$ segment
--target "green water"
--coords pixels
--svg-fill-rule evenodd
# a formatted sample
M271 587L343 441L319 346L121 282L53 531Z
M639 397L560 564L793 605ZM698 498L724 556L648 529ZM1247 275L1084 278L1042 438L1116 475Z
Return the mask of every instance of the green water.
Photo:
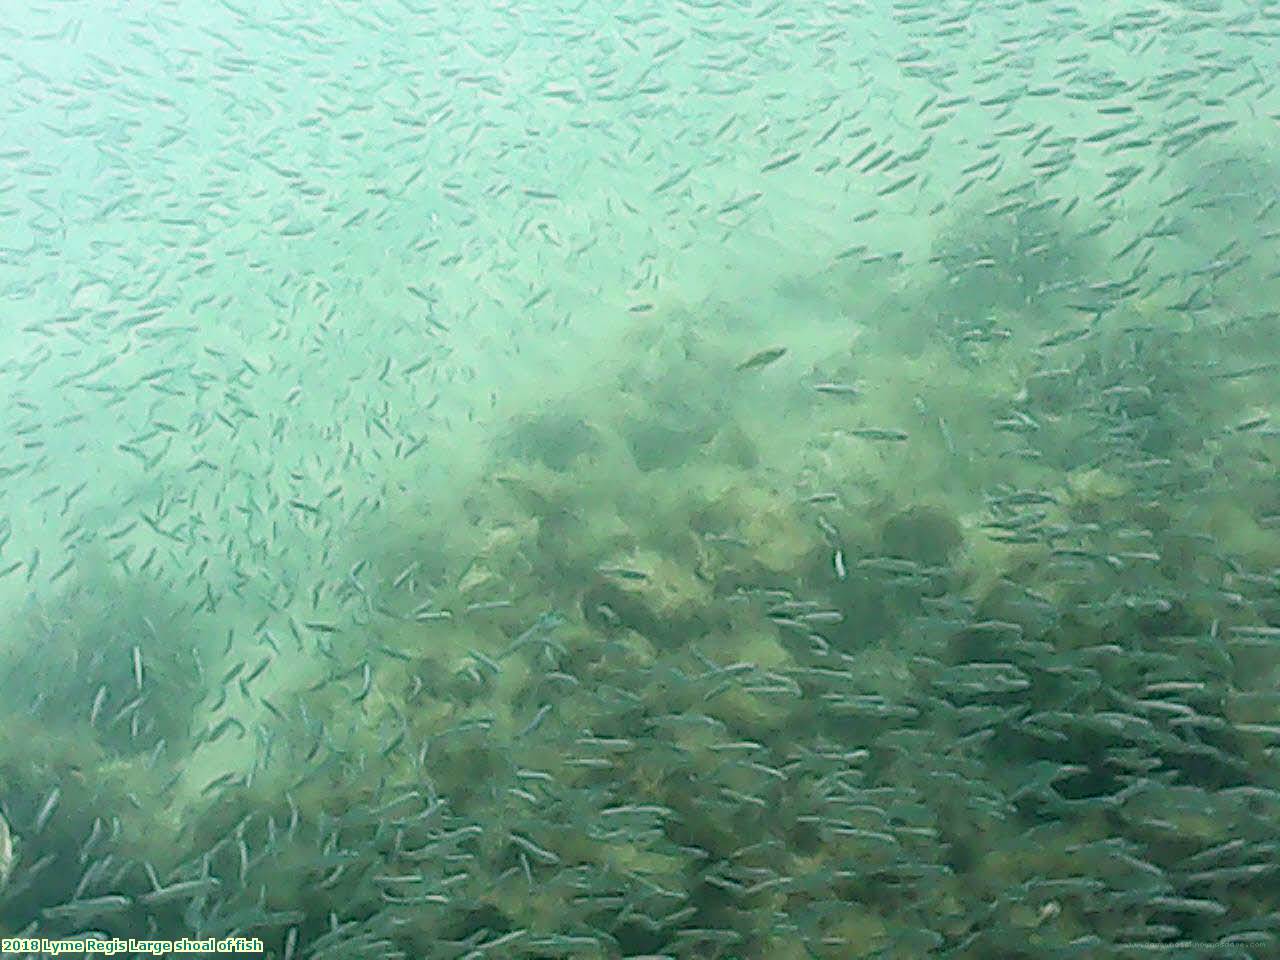
M429 4L63 2L16 6L0 28L0 924L10 955L51 953L56 938L168 941L240 938L274 958L1204 958L1280 956L1280 229L1280 5L1274 2Z

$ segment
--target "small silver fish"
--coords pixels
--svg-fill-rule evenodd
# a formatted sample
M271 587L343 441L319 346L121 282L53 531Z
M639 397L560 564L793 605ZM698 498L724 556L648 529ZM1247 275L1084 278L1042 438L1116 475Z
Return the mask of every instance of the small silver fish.
M848 430L849 434L860 439L875 441L902 442L909 439L909 435L903 431L889 428L867 427Z
M596 572L604 576L630 581L644 581L649 579L649 574L645 571L627 567L606 565L597 567Z
M738 372L762 368L775 362L787 353L787 347L775 347L759 351L735 367Z
M15 859L11 832L4 817L0 814L0 891L5 887L11 874Z
M862 396L862 391L857 385L838 382L821 382L813 385L813 389L817 392L833 396L839 396L851 398L857 398Z

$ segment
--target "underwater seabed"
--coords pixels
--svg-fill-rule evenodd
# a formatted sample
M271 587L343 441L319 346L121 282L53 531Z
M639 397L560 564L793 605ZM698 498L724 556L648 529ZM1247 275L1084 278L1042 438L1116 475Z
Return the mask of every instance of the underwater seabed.
M0 747L0 804L17 852L0 903L5 935L261 936L273 957L415 957L1138 957L1152 944L1184 942L1201 956L1263 956L1249 945L1275 942L1280 796L1280 540L1274 535L1276 438L1236 428L1242 412L1271 404L1256 377L1224 378L1204 358L1249 365L1218 330L1177 329L1156 304L1116 308L1080 338L1045 346L1070 321L1061 303L1028 304L1027 283L1051 283L1055 263L1079 272L1090 252L1038 253L1003 283L897 286L842 335L857 267L806 282L806 307L836 346L757 369L735 370L759 344L730 348L694 306L673 304L641 325L594 382L567 388L495 435L481 482L427 502L400 476L380 518L353 529L333 579L343 612L323 622L272 627L285 649L221 652L218 617L178 605L146 578L103 565L9 624L3 659L6 701ZM952 259L1037 246L994 235L940 248ZM189 782L215 742L243 761ZM906 314L935 323L915 341L891 335ZM858 382L858 398L814 392L813 382ZM240 713L211 711L227 692ZM1015 223L1043 243L1047 229Z

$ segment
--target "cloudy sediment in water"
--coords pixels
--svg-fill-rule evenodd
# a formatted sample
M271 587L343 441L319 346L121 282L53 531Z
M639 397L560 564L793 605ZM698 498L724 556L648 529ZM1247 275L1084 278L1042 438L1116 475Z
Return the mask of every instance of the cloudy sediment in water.
M271 958L1017 958L1266 958L1280 955L1280 233L1280 3L1221 0L1034 2L217 3L22 4L0 31L0 935L258 939Z

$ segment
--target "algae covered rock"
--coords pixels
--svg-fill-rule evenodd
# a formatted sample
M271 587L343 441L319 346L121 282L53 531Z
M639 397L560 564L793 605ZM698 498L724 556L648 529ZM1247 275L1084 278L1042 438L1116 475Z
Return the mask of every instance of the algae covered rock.
M638 551L623 562L603 565L597 569L602 581L592 595L616 614L620 622L659 642L666 638L674 642L686 637L690 631L700 629L712 599L711 586L696 576L692 569L663 554L647 551Z
M964 540L958 521L949 513L939 508L925 505L914 505L900 511L889 518L881 529L881 548L886 555L932 565L944 564Z
M659 469L679 467L687 462L716 437L720 424L719 418L699 410L686 402L674 400L653 404L641 414L627 417L621 425L621 432L637 468L643 472Z
M1068 504L1072 515L1084 520L1096 520L1108 505L1119 500L1129 492L1129 485L1122 479L1100 468L1074 471L1068 476L1067 481L1069 496Z
M583 419L570 412L546 412L522 419L513 425L500 445L502 454L521 460L538 462L556 472L566 471L579 456L598 448L600 441L598 431Z

